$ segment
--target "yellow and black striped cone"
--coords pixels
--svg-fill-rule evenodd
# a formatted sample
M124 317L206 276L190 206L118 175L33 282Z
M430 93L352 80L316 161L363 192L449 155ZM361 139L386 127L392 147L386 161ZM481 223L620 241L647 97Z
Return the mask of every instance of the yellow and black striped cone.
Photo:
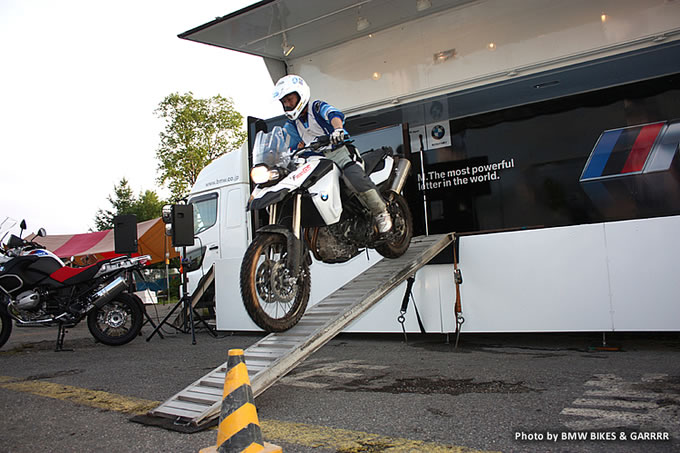
M244 358L244 352L240 349L231 349L228 354L227 370L225 378L222 403L218 428L217 445L199 451L201 453L217 452L222 453L282 453L281 447L264 442L263 440L248 374Z

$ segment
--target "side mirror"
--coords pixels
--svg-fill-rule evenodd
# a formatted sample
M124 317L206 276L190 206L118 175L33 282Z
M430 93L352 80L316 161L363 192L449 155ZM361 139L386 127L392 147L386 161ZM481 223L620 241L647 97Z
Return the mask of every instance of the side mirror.
M45 237L47 234L45 229L44 228L40 228L37 233L37 236L41 237Z
M27 227L25 220L26 219L22 220L20 224L20 228L23 230L25 230Z
M162 209L162 221L166 224L171 224L172 222L172 206L173 205L169 204L168 205L164 205Z

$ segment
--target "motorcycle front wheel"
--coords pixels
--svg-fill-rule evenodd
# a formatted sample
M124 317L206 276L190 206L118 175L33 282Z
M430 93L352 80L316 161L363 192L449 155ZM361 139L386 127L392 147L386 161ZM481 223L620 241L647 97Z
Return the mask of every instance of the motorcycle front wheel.
M295 325L303 315L309 299L311 284L311 279L308 265L304 261L297 276L291 275L286 267L287 255L287 245L286 238L282 235L265 233L257 236L247 249L241 266L240 279L241 294L246 309L250 317L259 327L268 332L281 332L289 329Z
M5 306L0 304L0 348L8 341L12 330L12 325L13 321L7 312Z
M133 340L140 332L143 322L143 310L139 302L127 293L121 293L102 307L101 309L94 308L88 313L87 322L89 330L95 339L104 344L112 346L118 346L126 344Z

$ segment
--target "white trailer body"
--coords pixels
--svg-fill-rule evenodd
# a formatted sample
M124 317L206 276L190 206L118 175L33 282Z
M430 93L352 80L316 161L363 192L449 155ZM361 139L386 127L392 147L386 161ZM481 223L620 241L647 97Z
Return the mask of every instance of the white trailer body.
M420 136L424 136L425 176L412 176L412 209L424 225L419 192L428 190L427 216L431 230L473 232L460 238L460 265L465 283L461 286L465 332L632 331L680 331L680 280L673 277L680 258L680 183L678 177L677 101L680 73L680 2L661 0L544 1L534 0L433 1L429 10L411 11L414 1L306 2L299 0L279 0L260 3L182 34L184 38L263 56L274 80L288 72L302 75L312 88L314 95L339 107L348 115L348 129L360 142L363 136L386 134L419 162ZM254 231L253 220L244 208L248 195L247 145L208 165L192 190L190 202L218 199L215 225L197 234L206 250L201 268L189 276L194 284L214 261L216 271L216 311L220 330L257 330L242 307L238 279L240 261ZM455 290L451 263L428 265L417 273L413 294L427 332L453 332L456 327L454 312ZM312 264L312 305L381 258L372 252L340 265ZM397 319L404 291L403 284L346 330L354 332L401 332ZM622 153L611 137L651 135L649 124L656 131L644 152L645 161L631 171L595 165L604 153ZM405 329L419 331L414 312L410 306ZM631 141L625 151L629 157L642 148ZM358 17L368 19L369 26L360 30Z

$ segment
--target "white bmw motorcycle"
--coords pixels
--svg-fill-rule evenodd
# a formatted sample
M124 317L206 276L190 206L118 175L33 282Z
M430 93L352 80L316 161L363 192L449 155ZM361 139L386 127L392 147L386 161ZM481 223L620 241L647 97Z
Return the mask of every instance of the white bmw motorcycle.
M269 224L259 229L255 238L246 251L241 267L240 278L241 293L248 314L258 326L269 332L284 331L294 326L304 314L310 294L311 280L309 267L312 262L310 253L319 261L326 263L339 263L347 261L367 248L373 248L386 258L396 258L407 252L413 232L412 218L409 208L401 193L410 170L410 161L394 154L391 148L385 147L362 154L365 172L377 186L387 204L394 226L387 234L379 234L372 215L349 190L344 183L340 169L329 159L323 157L319 151L329 146L329 137L320 137L309 146L292 152L288 149L283 130L277 126L270 133L258 132L254 143L251 179L255 186L248 205L248 210L268 209Z

